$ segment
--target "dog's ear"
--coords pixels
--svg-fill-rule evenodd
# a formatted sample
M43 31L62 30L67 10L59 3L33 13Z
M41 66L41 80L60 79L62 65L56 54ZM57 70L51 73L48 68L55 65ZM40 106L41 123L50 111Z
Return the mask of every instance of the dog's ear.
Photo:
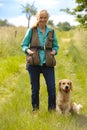
M60 92L61 90L61 81L60 79L58 87Z
M72 91L72 81L70 81L70 87Z

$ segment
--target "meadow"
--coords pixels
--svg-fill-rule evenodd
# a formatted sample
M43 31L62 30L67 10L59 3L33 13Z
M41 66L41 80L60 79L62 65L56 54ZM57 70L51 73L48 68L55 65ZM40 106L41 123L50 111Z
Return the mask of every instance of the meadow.
M67 78L71 80L73 84L73 89L71 93L73 102L79 103L83 105L83 109L79 115L74 114L72 115L59 115L55 112L54 111L50 113L47 109L48 106L47 101L47 93L45 81L43 77L43 75L41 75L40 82L40 110L36 112L32 112L31 99L31 89L29 77L28 73L26 70L26 62L25 55L22 51L21 46L21 42L23 38L26 31L26 28L21 27L15 28L17 27L0 27L0 130L87 130L87 98L86 100L87 94L87 77L86 79L87 71L87 31L83 29L79 28L65 32L60 32L56 29L56 34L58 39L59 45L59 52L57 56L56 54L56 58L57 64L55 68L56 88L56 93L58 93L58 83L60 79Z

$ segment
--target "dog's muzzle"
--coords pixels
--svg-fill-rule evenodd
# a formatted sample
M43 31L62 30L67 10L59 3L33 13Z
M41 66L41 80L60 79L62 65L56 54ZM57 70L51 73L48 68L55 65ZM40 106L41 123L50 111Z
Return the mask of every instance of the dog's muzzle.
M66 87L62 90L67 93L68 92L70 91L70 86L64 86Z

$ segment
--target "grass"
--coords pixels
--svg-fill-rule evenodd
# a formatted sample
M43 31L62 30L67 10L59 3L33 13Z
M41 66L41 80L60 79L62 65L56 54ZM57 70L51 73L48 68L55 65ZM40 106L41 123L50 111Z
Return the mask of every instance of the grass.
M55 112L48 112L47 107L47 93L45 81L42 75L41 74L40 83L41 86L40 91L40 110L34 113L32 112L31 99L31 89L29 77L27 72L25 68L25 57L23 53L22 54L21 49L17 49L21 47L20 46L21 40L25 31L25 29L24 28L24 32L17 28L19 33L18 32L19 37L19 39L17 35L16 40L16 42L18 47L16 48L14 44L12 48L16 49L14 55L10 54L13 53L10 50L10 53L6 58L6 56L2 51L1 55L2 57L0 60L0 130L58 130L86 130L87 128L87 103L86 99L87 93L86 95L87 89L87 82L86 77L87 69L86 50L87 46L85 44L86 44L86 40L87 34L86 32L82 30L83 34L84 33L82 38L79 42L79 38L78 39L77 34L80 38L81 34L78 30L66 32L56 32L57 34L60 48L59 53L56 57L57 62L57 66L55 68L56 88L58 93L58 81L63 78L68 78L72 80L73 84L72 97L72 101L74 101L78 103L81 103L83 106L82 112L78 115L69 115L67 116L63 115L59 115ZM7 44L7 48L8 47L10 43L8 41ZM84 45L82 45L82 44L83 39L84 41Z

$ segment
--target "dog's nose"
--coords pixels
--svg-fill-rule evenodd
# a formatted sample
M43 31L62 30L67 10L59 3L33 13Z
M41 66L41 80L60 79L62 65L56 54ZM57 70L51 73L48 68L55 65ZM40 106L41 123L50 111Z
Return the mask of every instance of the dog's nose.
M67 86L64 88L68 89L70 87Z

